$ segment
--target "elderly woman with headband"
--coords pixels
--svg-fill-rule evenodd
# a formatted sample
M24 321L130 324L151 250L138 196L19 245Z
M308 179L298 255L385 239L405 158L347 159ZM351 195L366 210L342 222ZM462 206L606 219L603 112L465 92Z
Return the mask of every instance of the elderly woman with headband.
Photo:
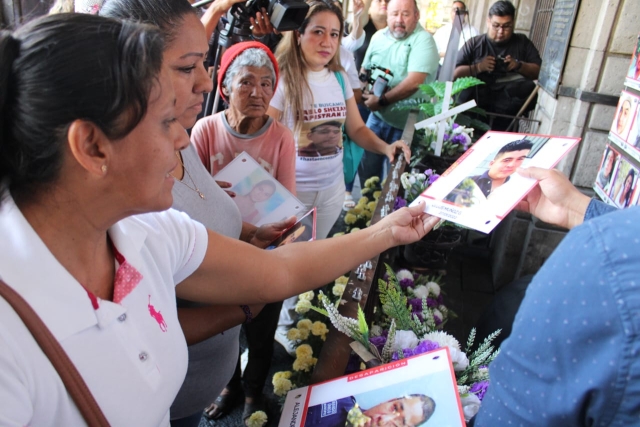
M229 164L240 153L245 152L251 156L291 192L295 195L295 144L290 130L266 114L267 109L276 87L279 68L274 56L266 46L257 42L241 42L231 46L224 53L217 76L220 95L229 105L229 109L200 120L192 130L192 140L205 167L213 176ZM277 324L282 302L267 304L258 317L251 323L243 326L249 351L247 364L242 375L238 357L234 375L212 405L206 411L208 416L215 419L225 416L240 399L243 391L245 396L244 420L257 410L266 410L262 394L269 370L273 353L273 339ZM236 194L234 199L245 221L250 221L258 214L256 203L264 202L276 190L273 181L258 182L247 195Z
M166 208L171 206L174 180L169 173L179 164L175 153L190 143L177 118L176 97L168 68L162 66L162 37L152 28L81 14L63 14L36 19L14 33L0 32L0 181L3 185L0 212L0 278L31 305L74 364L110 425L168 425L169 410L188 367L185 339L175 308L175 297L211 304L229 305L273 302L318 286L389 247L420 239L437 221L421 212L422 206L397 211L370 228L354 234L319 242L304 242L266 251L205 229L184 214ZM2 425L80 425L82 418L54 369L10 305L0 299L0 354ZM327 261L320 267L312 267L317 258Z
M189 365L186 378L171 408L171 422L173 426L197 426L202 416L203 409L211 404L221 393L234 374L239 356L239 325L246 321L247 316L239 306L204 307L198 303L178 298L178 315L181 323L187 331L198 331L186 334L189 347ZM194 124L205 94L211 90L212 83L204 67L205 58L208 47L204 27L191 5L185 0L107 0L100 15L138 21L153 24L160 28L167 42L163 54L163 65L169 68L176 96L176 105L179 111L178 120L184 128L191 128ZM279 235L290 222L257 228L242 220L242 214L229 196L218 186L209 173L203 166L193 145L189 145L179 152L180 162L172 173L176 180L172 193L174 198L172 207L185 212L192 218L202 223L209 229L229 237L249 242L262 248ZM265 314L260 312L261 306L254 305L247 308L253 319L249 327L258 330L269 316L269 309ZM290 182L294 185L293 170L293 144L291 140L291 152L289 160ZM274 163L279 175L286 176L286 159L281 163Z

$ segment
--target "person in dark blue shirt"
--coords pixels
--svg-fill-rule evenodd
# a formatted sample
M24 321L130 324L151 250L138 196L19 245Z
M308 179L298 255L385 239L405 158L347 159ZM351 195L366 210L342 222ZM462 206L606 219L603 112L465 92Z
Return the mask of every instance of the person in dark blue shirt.
M640 292L640 207L619 210L583 195L558 170L545 170L531 167L522 171L521 175L539 180L539 185L532 190L519 207L546 222L572 229L533 279L514 321L512 332L502 345L500 354L490 366L491 384L475 419L474 427L495 426L638 426L640 422Z

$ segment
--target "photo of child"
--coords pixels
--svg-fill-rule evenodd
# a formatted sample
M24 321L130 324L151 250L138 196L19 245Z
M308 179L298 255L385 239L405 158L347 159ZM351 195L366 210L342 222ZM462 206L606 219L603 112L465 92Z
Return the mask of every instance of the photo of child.
M638 102L638 98L628 92L623 91L616 109L616 114L610 131L627 143L631 127L637 112Z

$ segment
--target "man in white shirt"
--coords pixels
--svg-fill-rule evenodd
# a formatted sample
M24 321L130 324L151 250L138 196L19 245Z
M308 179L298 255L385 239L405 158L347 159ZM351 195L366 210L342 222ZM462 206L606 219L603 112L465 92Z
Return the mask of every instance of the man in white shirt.
M469 25L466 21L468 13L465 3L461 1L454 1L450 13L450 22L444 25L435 32L434 36L440 59L440 65L443 65L444 58L453 27L454 20L462 19L462 33L461 31L458 47L459 51L465 43L473 37L479 35L478 30L474 27Z

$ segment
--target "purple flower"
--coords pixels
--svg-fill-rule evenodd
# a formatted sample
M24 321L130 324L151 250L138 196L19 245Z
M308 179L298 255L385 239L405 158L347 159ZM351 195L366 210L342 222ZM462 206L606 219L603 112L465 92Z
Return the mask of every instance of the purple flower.
M425 340L421 342L413 349L413 355L415 355L425 353L439 348L439 347L438 343L432 341L426 340Z
M460 125L456 123L455 122L452 126L453 131L454 130L458 128L459 126L460 128Z
M411 349L404 349L402 350L403 354L403 358L405 358L411 356ZM391 361L395 361L400 360L400 357L397 351L392 354L392 356Z
M399 281L399 284L402 289L406 289L413 286L414 285L414 281L408 278L407 278Z
M394 205L394 210L397 210L403 207L406 207L407 205L407 201L404 199L400 197L396 197Z
M426 169L424 172L425 176L429 177L430 176L435 172L431 169Z
M408 300L408 305L409 303L412 312L422 312L422 299L420 298L413 298Z
M466 138L462 135L460 134L455 136L451 139L452 144L453 143L458 144L462 144L466 143Z
M436 174L432 174L434 175L429 176L428 180L429 184L430 185L434 183L440 176L441 175Z
M381 352L387 340L387 336L378 336L374 337L370 337L369 341Z
M441 324L442 324L442 319L441 319L436 315L434 313L433 317L435 325L438 326Z
M345 374L348 374L360 371L360 365L361 361L359 357L354 353L352 353L349 358L348 361L347 365L345 369Z
M446 133L444 135L443 141L448 141L450 137L450 135Z
M484 380L474 384L473 385L470 389L470 392L473 393L482 401L485 394L489 386L490 382L488 380Z

